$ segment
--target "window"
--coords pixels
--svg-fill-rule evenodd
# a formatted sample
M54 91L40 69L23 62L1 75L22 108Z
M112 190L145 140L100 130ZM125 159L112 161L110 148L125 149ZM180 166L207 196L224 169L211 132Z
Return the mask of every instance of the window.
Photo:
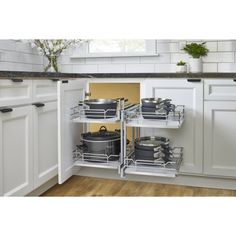
M135 53L140 52L144 53L146 51L146 47L145 40L93 40L89 42L89 53Z
M75 52L75 53L72 57L76 58L77 57L117 57L136 56L140 56L157 55L156 48L156 40L150 40L140 39L134 40L130 39L120 40L112 40L114 39L107 40L98 39L94 40L91 40L87 42L84 46L82 50Z

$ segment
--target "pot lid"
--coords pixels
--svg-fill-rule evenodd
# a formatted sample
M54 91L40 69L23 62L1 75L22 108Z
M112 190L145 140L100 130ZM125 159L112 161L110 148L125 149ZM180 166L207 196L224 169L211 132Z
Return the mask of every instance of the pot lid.
M117 100L113 99L88 99L90 100L85 100L84 103L89 105L94 104L110 104L117 103Z
M152 136L148 136L146 137L142 137L135 140L135 143L142 146L157 147L161 145L167 144L169 143L169 139L168 139L164 137Z
M171 101L171 99L167 99L157 98L145 98L141 99L142 103L145 103L158 104L162 102L163 102L167 103Z
M105 126L101 126L99 130L100 131L94 132L89 132L81 134L83 140L84 139L92 141L106 141L120 139L120 133L117 131L107 131L107 128Z

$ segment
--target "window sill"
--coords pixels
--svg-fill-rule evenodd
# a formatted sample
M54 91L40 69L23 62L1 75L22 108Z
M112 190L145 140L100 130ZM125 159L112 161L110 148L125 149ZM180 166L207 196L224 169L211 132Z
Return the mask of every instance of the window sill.
M157 53L148 54L146 53L140 53L134 54L136 53L125 54L121 55L123 54L112 54L114 53L110 54L106 53L107 54L90 54L85 56L81 55L73 55L69 58L73 59L77 59L92 58L112 58L116 57L120 58L133 57L150 57L159 56L159 54Z

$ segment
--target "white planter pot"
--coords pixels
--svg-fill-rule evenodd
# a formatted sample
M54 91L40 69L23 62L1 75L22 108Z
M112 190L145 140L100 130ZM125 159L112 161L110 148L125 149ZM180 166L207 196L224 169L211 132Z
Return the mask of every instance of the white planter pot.
M176 72L179 73L186 73L187 71L187 65L182 65L180 66L176 65Z
M202 58L190 58L189 63L190 68L190 72L194 73L198 73L202 72Z

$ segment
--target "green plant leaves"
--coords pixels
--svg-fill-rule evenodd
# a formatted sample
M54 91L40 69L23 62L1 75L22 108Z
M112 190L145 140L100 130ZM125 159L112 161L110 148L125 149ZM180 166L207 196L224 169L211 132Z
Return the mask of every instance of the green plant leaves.
M186 44L184 48L183 49L185 52L194 58L198 58L206 56L209 51L206 47L205 44L205 42L199 44L197 43Z

